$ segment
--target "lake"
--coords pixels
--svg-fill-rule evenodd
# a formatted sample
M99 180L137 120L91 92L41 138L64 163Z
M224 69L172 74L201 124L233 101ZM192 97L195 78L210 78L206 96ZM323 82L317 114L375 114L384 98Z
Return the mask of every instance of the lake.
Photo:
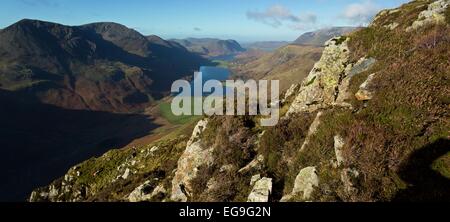
M222 82L229 79L231 73L229 69L221 67L205 66L201 66L199 70L202 74L202 85L204 85L207 81L212 80L217 80ZM194 77L194 79L191 83L192 92L194 92L194 82L196 77ZM211 93L203 93L202 97L203 96L207 96ZM226 93L224 88L224 94Z

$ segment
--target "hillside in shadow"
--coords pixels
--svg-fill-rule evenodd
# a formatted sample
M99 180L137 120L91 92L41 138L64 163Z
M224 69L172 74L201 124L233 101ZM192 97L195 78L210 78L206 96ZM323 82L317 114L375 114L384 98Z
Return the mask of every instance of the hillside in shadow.
M149 116L138 114L119 114L79 110L69 110L39 103L37 99L25 95L4 90L0 90L0 120L1 124L0 131L0 167L3 171L0 186L0 201L24 201L34 188L46 185L63 174L71 167L89 158L103 154L110 149L123 147L135 139L149 134L152 130L158 127Z
M450 152L450 139L441 139L413 153L402 168L399 174L402 179L410 185L407 189L399 192L394 201L407 202L446 202L450 201L450 180L432 169L431 167L434 161Z

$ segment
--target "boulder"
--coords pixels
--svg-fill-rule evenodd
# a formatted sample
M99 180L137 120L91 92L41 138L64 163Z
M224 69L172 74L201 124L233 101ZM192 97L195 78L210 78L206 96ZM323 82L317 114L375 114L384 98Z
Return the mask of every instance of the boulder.
M272 180L273 179L264 177L255 182L255 184L250 194L249 194L247 202L268 202L272 191Z
M359 87L359 91L355 94L356 99L360 101L367 101L372 99L374 95L374 91L370 89L372 83L374 79L376 74L375 73L370 75L369 75L366 81Z
M319 178L317 174L316 167L307 167L303 169L302 169L297 176L294 183L294 187L291 193L283 197L281 201L284 202L291 200L292 198L296 196L301 195L301 199L306 201L310 199L313 192L315 188L319 186Z

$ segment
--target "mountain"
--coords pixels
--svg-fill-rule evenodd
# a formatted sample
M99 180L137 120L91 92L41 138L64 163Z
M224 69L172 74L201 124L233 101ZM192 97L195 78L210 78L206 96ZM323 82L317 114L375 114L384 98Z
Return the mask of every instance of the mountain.
M79 26L66 26L54 23L34 20L23 20L0 31L0 88L25 93L37 97L43 103L56 105L63 108L118 112L128 112L138 110L143 108L168 92L173 81L189 75L201 65L209 62L199 56L189 52L184 48L158 38L148 38L133 30L117 23L97 23Z
M156 103L156 100L169 93L172 82L176 80L192 74L202 64L210 64L207 60L188 51L181 45L166 41L156 36L146 37L137 32L122 25L114 23L97 23L79 26L70 26L35 20L22 20L0 31L0 112L1 133L0 144L0 167L7 169L0 183L0 200L20 201L25 199L33 188L47 184L65 172L71 166L94 156L100 155L113 148L121 148L135 139L151 134L159 125L154 123L154 117L139 112Z
M294 45L288 45L278 49L272 53L259 54L253 57L239 56L231 66L231 69L235 76L244 79L255 79L280 80L280 90L285 91L293 84L300 83L306 77L313 66L320 58L323 48L321 47Z
M280 99L280 120L275 127L263 127L260 123L261 116L217 116L205 117L194 126L190 132L175 132L171 136L149 144L129 149L111 151L97 158L91 159L72 167L67 173L47 186L36 189L30 196L30 201L123 201L238 202L440 202L450 200L450 133L449 114L450 38L450 0L427 1L417 0L405 4L398 8L380 11L369 26L343 36L334 37L325 43L322 55L302 82L291 86Z
M341 36L349 33L357 29L359 29L355 27L331 27L333 28L329 28L318 30L313 32L309 32L305 33L298 38L292 43L299 45L321 46L323 46L325 42L332 38L337 36Z
M242 45L243 47L247 49L260 50L270 52L274 51L277 49L287 45L291 43L290 42L284 41L262 41L258 42L254 42L243 44Z
M241 52L245 51L237 41L233 40L224 40L209 38L189 38L185 39L174 39L170 41L178 43L186 48L191 52L196 53L205 57L211 58L220 57L225 57L230 55L234 55Z

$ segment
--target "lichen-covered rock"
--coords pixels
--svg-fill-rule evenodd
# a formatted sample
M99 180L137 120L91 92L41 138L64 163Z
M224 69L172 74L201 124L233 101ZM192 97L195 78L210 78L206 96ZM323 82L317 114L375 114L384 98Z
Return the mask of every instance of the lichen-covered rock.
M311 136L315 134L320 124L320 119L323 114L323 112L318 112L315 119L314 120L312 124L311 124L304 142L301 147L300 150L301 151L305 150L305 149L308 145L310 142L310 140Z
M272 191L272 180L273 179L265 177L255 182L255 184L250 194L249 194L247 202L268 202Z
M139 186L129 194L128 198L127 198L129 202L141 202L150 201L156 196L160 194L164 194L166 193L166 189L161 185L154 187L153 183L150 181L146 181L141 185Z
M261 175L259 174L252 176L250 183L250 186L254 186L256 182L260 180L261 179Z
M342 150L344 146L345 145L344 140L340 135L336 135L334 138L334 148L336 157L336 161L335 166L337 167L341 166L344 162L345 160L343 155Z
M207 119L201 121L197 124L189 141L188 141L186 149L180 158L178 162L177 171L176 169L175 175L172 181L172 185L171 200L175 201L186 202L192 191L191 182L195 177L196 179L199 167L206 165L207 167L213 163L213 149L209 148L204 148L201 143L200 136L206 128L208 123Z
M297 93L300 87L300 84L293 84L286 92L283 99L282 98L281 102L284 103L291 97Z
M311 112L327 106L333 103L336 99L336 90L342 78L342 76L348 64L349 54L349 49L347 44L349 39L346 37L338 37L327 41L325 49L319 62L316 63L313 69L304 81L298 94L288 111L287 115L306 111Z
M367 101L372 99L374 95L373 89L372 91L370 88L373 80L374 80L376 73L369 75L366 81L359 87L359 91L355 94L356 99L360 101Z
M369 69L376 63L376 59L363 57L359 61L354 64L349 64L343 76L343 79L338 87L338 95L336 101L333 105L334 105L351 108L351 104L347 103L347 101L353 97L353 96L349 89L350 82L354 76L355 76Z
M419 14L418 18L411 26L407 28L407 31L412 31L427 25L435 24L444 23L446 18L444 12L445 14L446 9L450 6L450 0L439 0L429 4L427 10L423 11Z
M294 183L294 187L291 193L283 197L281 201L284 202L291 200L294 197L301 195L301 199L305 201L310 200L311 196L314 191L315 188L319 186L319 178L317 174L316 167L309 167L302 169L297 176Z
M369 27L377 26L380 19L381 18L387 15L390 15L395 13L400 12L400 9L386 9L381 11L375 16L375 17L369 25Z

